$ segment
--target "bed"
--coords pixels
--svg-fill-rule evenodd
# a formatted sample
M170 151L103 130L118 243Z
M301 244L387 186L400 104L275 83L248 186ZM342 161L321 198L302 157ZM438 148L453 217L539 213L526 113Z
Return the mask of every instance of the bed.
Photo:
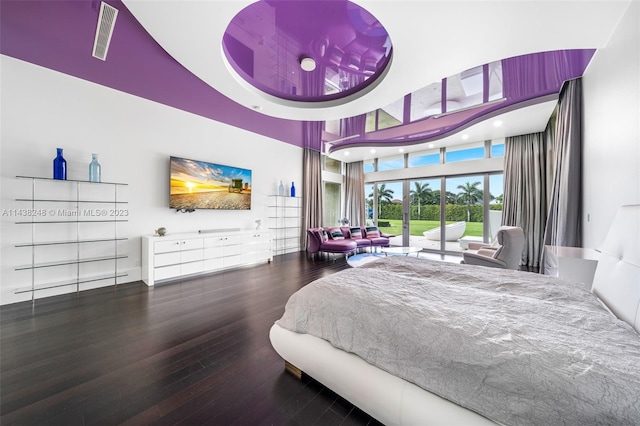
M572 282L536 274L394 256L325 277L302 288L289 299L283 316L270 330L271 344L285 361L286 369L295 374L306 373L386 425L463 424L640 424L640 242L640 205L621 207L603 245L591 292Z

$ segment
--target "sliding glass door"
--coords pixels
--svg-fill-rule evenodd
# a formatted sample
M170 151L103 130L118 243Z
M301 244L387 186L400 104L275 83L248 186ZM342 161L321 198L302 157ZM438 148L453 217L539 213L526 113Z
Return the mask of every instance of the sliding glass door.
M394 182L386 182L369 185L365 185L368 215L371 219L371 224L376 223L381 232L395 236L390 241L390 245L395 246L403 246L403 235L407 227L403 222L403 181L396 181Z
M410 245L432 250L441 250L439 236L441 223L440 194L441 179L422 179L409 181L409 188L410 212L408 225L410 238Z
M459 251L468 247L468 241L482 242L484 237L484 203L485 179L484 175L470 175L472 176L452 177L446 178L446 195L447 199L446 218L446 225L444 228L445 251Z
M501 222L503 175L499 174L487 174L382 182L366 185L368 224L376 223L382 232L394 235L390 242L391 246L411 246L443 253L454 253L466 250L470 241L491 242Z

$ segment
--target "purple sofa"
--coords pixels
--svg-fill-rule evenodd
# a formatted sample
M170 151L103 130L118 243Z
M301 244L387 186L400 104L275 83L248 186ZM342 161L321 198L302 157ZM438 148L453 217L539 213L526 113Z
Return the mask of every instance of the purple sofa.
M347 256L351 253L355 253L357 249L357 243L349 239L342 238L334 239L330 239L326 230L322 228L307 228L308 242L307 252L313 254L320 252L336 254L344 254Z
M340 227L345 238L356 241L358 248L377 247L389 247L389 238L393 235L390 235L380 232L378 228L374 226L368 227Z
M345 239L348 239L356 242L358 250L362 249L366 250L372 246L372 241L366 238L366 234L361 227L352 227L344 226L339 228L340 229Z

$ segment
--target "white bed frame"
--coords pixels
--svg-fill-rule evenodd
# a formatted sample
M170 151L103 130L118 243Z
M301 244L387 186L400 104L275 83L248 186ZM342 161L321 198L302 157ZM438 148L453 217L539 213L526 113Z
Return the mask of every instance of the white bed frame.
M326 341L307 334L299 334L274 325L269 332L273 347L286 362L287 370L298 375L303 371L359 408L386 425L486 425L495 423L476 413L455 404L374 366L355 355L335 348ZM592 290L609 310L619 318L631 325L640 334L640 205L621 207L604 242L595 276Z

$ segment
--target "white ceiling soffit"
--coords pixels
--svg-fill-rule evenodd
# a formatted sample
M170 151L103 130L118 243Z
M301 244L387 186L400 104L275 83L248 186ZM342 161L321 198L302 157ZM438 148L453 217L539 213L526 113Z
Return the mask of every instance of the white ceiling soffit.
M329 120L361 114L389 104L406 94L469 68L504 58L537 52L565 49L599 48L605 45L631 0L588 0L542 1L538 0L464 1L369 0L355 1L379 19L390 35L394 49L392 63L382 81L365 94L323 103L308 103L282 100L265 94L250 86L230 70L222 50L222 38L228 24L237 13L253 2L245 0L179 1L175 0L123 0L124 4L162 47L185 67L222 94L249 108L260 107L260 112L275 117L303 120ZM421 44L421 54L416 54L416 43Z

